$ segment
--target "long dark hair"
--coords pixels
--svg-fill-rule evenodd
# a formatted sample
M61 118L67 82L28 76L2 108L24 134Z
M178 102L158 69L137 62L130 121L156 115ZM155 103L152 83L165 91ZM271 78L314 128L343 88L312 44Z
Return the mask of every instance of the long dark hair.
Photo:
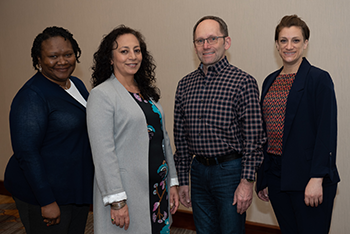
M141 65L134 77L139 89L142 96L146 99L152 98L156 101L158 101L160 97L160 93L159 89L155 85L155 70L156 66L153 57L147 50L146 44L143 37L141 33L124 25L120 25L103 38L100 45L98 49L94 54L94 63L92 67L93 72L91 82L92 80L92 86L95 87L102 83L106 80L112 75L113 71L111 64L112 56L113 45L114 45L118 37L125 34L132 34L139 40L142 56L142 60Z

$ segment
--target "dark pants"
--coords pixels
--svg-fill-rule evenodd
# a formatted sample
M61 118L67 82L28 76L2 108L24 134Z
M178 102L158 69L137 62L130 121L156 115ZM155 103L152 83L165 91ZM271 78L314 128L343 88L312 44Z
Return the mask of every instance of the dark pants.
M235 191L241 179L241 158L234 160L211 166L204 166L195 159L193 160L191 168L191 198L195 225L197 234L241 234L245 233L245 220L246 214L241 215L237 213L237 207L232 205Z
M26 234L84 234L86 223L87 218L89 210L90 205L73 205L75 204L59 206L61 214L61 219L59 224L48 226L43 222L43 218L41 214L41 207L24 202L14 197L19 214L22 222L26 230Z
M304 201L304 191L281 191L281 180L280 176L281 166L281 156L273 156L273 161L268 176L268 187L269 197L277 219L281 230L283 234L311 234L309 233L325 234L329 233L331 221L334 200L337 188L337 184L327 186L323 186L323 203L315 207L307 206Z

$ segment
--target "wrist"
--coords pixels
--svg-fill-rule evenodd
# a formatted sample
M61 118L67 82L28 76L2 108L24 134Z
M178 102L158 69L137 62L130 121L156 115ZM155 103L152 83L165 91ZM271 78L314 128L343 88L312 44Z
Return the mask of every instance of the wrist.
M254 186L254 182L255 181L249 180L253 182L249 182L248 179L244 178L245 179L241 179L241 183L246 186L253 187Z
M110 203L111 209L115 210L119 210L123 208L126 204L126 200L124 200L117 202L113 202L111 205Z
M323 178L311 178L310 181L313 181L311 182L322 184L323 182Z

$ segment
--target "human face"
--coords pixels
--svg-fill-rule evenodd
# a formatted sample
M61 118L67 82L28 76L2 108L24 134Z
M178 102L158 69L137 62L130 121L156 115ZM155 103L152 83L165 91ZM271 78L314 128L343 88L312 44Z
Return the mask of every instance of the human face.
M283 61L284 66L293 67L293 66L298 68L302 61L303 53L306 48L307 48L308 44L308 40L304 40L304 39L301 28L296 26L292 26L290 27L286 27L281 30L279 34L278 41L276 41L276 46L279 53Z
M202 63L206 72L208 67L215 64L221 60L225 55L225 51L231 46L231 40L229 36L224 38L219 38L217 43L212 45L205 41L203 46L195 46L195 50L199 59ZM214 20L207 19L201 22L197 27L195 33L195 40L201 39L205 39L210 37L223 36L221 32L219 23Z
M117 78L125 78L129 76L133 77L139 69L141 65L142 59L142 55L139 40L132 34L125 34L120 36L116 39L117 43L117 48L113 50L111 64L113 65L114 73Z
M50 80L60 85L64 85L73 72L75 68L76 64L76 58L71 44L69 40L65 40L62 36L55 36L57 37L52 37L42 42L41 49L41 57L37 59L39 62L39 66L41 66L43 75Z

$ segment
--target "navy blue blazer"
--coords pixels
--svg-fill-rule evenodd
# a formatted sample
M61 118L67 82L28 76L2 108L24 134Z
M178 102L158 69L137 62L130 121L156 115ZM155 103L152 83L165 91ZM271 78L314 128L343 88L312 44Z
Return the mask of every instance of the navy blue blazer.
M44 206L55 201L60 205L71 204L92 204L93 174L93 165L86 124L86 111L84 107L56 83L50 81L38 72L19 90L12 102L10 114L10 123L11 141L14 154L10 159L6 168L4 184L7 190L14 196L21 200L34 205ZM82 81L75 77L69 77L86 100L89 94Z
M300 66L287 99L282 150L281 181L281 190L304 191L310 178L324 178L323 185L336 184L340 179L336 165L337 129L337 106L333 83L329 74L325 71L311 65L304 57ZM261 167L258 171L257 186L257 192L267 187L266 175L270 166L270 157L266 150L265 144L264 153L264 161ZM268 76L263 83L261 102L261 106L270 87L283 68L283 67ZM266 126L264 122L265 131Z

